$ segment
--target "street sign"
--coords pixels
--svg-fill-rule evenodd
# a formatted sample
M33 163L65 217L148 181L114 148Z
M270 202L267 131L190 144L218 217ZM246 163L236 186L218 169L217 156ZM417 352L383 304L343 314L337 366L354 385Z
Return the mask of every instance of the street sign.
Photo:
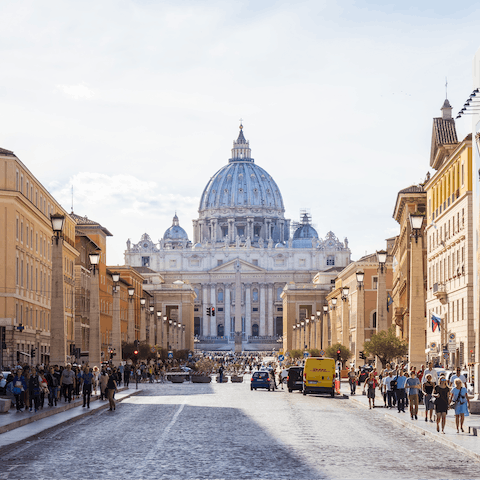
M443 356L446 360L447 359L449 358L449 354L448 353L444 353Z
M324 350L320 350L319 354L321 355L319 356L324 356L325 355L325 351Z
M284 361L284 355L279 355L278 357L278 361L280 362Z
M192 353L189 353L188 356L189 359L193 358L192 357Z
M436 342L431 342L430 347L431 349L435 349L437 345Z
M308 352L304 352L304 358L306 358L310 355L309 354Z
M289 357L290 353L289 355L289 352L286 352L285 355L287 357Z
M155 351L156 351L154 347L151 347L151 353L155 353Z
M173 352L168 352L168 357L169 359L173 359Z

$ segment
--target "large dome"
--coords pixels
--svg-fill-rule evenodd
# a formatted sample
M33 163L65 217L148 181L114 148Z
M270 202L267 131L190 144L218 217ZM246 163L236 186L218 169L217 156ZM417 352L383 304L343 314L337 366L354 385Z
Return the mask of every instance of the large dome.
M258 207L269 211L271 215L283 217L284 207L283 200L279 188L271 176L263 169L254 163L249 146L249 142L245 140L241 126L240 134L232 150L232 157L226 165L215 173L208 183L201 197L199 208L201 214L207 210L228 209L248 209L252 207Z

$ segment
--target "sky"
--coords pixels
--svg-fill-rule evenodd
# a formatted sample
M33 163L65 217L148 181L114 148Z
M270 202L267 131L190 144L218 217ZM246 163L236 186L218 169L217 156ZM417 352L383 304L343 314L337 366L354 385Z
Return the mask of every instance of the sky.
M0 4L0 147L12 150L69 213L73 204L74 212L99 222L113 234L107 245L107 262L111 265L123 264L127 238L136 244L145 232L157 243L172 222L175 211L192 241L192 220L198 217L199 199L209 179L228 161L241 118L256 163L272 176L283 195L286 219L299 220L300 209L309 209L320 238L332 230L341 241L347 236L354 260L385 247L385 239L399 233L399 227L392 217L398 190L423 181L429 169L432 119L438 117L447 91L455 115L472 92L472 59L480 44L478 2L408 1L219 1L47 0L39 1L3 0ZM456 122L459 139L469 134L469 117Z

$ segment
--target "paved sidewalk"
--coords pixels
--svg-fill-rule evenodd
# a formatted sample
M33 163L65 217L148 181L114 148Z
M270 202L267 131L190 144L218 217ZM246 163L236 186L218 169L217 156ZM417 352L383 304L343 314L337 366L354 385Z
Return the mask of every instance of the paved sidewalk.
M436 423L425 422L425 410L423 405L419 405L418 420L411 420L408 406L405 413L398 413L397 408L385 408L383 398L378 389L377 390L375 401L375 408L371 410L372 415L383 415L389 420L399 425L423 435L431 440L444 444L479 461L480 461L480 431L478 436L474 436L473 433L468 434L468 425L480 426L480 415L474 415L470 414L465 420L464 427L465 433L457 433L456 430L454 413L451 409L447 414L447 422L445 428L445 434L436 431ZM346 381L342 381L340 391L357 404L365 408L369 408L368 400L367 396L362 394L363 386L357 387L355 396L350 394L350 387Z
M0 448L9 445L19 442L50 428L60 425L71 420L83 417L101 409L105 409L109 407L109 400L99 400L99 396L95 394L92 398L89 409L83 406L83 399L75 400L70 403L59 402L57 407L46 407L36 413L25 412L19 413L12 409L9 413L0 415ZM115 399L117 403L127 398L140 392L140 389L122 387L115 395Z

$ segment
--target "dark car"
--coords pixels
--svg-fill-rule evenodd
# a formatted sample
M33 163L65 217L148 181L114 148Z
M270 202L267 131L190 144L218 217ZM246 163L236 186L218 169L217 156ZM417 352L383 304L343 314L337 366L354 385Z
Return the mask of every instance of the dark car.
M363 383L369 375L373 369L373 367L369 365L368 365L361 367L361 371L359 377L359 384Z
M290 393L294 390L298 390L303 391L303 374L304 368L300 366L293 366L288 369L287 384L287 388Z
M269 390L270 392L270 376L268 371L258 371L253 373L251 380L251 390L257 390L257 388L265 388Z

